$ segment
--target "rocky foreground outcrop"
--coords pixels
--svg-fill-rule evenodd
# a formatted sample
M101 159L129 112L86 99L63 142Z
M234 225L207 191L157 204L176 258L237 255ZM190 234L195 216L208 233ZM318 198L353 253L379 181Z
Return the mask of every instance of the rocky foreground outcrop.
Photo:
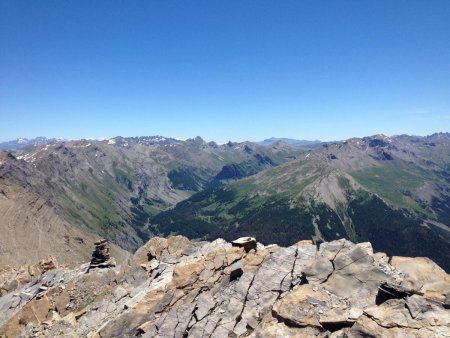
M134 255L128 265L89 270L89 262L75 270L56 268L33 277L31 281L9 289L0 299L0 336L15 337L217 337L450 337L450 276L428 258L388 257L382 253L373 253L370 243L354 244L344 239L321 244L319 248L307 240L286 248L275 245L264 246L249 238L228 243L220 239L213 242L192 242L181 236L167 238L153 238Z

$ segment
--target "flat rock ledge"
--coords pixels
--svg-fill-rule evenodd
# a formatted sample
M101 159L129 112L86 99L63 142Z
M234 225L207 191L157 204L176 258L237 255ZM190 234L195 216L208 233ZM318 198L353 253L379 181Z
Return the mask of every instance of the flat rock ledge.
M320 244L319 248L310 241L302 241L286 248L275 245L264 246L252 238L245 238L229 243L221 239L210 242L192 242L181 236L172 236L167 239L155 237L138 250L126 266L108 266L85 273L91 264L82 265L78 269L54 268L34 277L27 283L9 287L0 298L0 337L87 337L91 338L122 337L384 337L450 337L450 276L432 261L425 258L389 257L382 253L373 253L370 243L355 244L344 239ZM96 244L97 255L109 260L103 242Z

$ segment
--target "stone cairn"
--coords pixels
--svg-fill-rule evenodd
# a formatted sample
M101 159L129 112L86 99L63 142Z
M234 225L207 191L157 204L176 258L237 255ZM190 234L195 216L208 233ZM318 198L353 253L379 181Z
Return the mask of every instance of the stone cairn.
M87 273L92 269L99 268L103 269L104 268L115 267L116 263L114 259L110 257L110 249L108 240L102 239L94 243L96 247L92 255L92 258Z

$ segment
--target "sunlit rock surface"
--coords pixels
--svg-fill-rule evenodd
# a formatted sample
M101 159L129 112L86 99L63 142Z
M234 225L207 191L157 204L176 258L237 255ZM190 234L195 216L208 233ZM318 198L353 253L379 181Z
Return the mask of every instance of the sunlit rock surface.
M128 265L89 270L89 263L72 270L51 265L51 269L38 269L26 279L18 280L17 274L6 274L0 279L2 292L0 299L0 335L7 337L262 337L443 337L450 336L450 312L449 307L450 277L430 259L399 257L388 258L384 253L373 253L370 243L354 244L344 239L320 244L319 249L311 241L302 241L288 248L257 243L250 246L232 244L220 239L213 242L192 242L182 236L174 236L167 239L155 237L138 250Z

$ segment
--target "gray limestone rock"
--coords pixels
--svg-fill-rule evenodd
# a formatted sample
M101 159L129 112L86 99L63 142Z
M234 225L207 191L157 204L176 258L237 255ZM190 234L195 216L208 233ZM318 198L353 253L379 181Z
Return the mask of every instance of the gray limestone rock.
M328 259L321 256L319 256L314 260L312 261L310 265L305 267L303 272L306 278L309 283L321 283L326 281L333 272L333 266L332 262Z
M121 299L127 295L128 295L128 291L123 288L124 287L118 286L112 290L112 295L114 303L116 303L121 300Z
M111 269L96 269L86 274L87 265L74 270L57 268L46 272L0 298L0 336L73 337L256 337L420 337L449 337L450 317L444 295L450 286L449 276L418 257L417 262L440 274L430 276L421 273L414 264L415 259L397 257L396 264L410 271L405 284L403 275L381 255L374 254L370 243L353 244L345 239L321 244L319 250L309 241L303 241L286 248L272 245L262 246L246 238L232 244L220 239L210 243L202 242L192 243L182 236L174 236L168 239L152 238L143 249L137 251L129 266ZM419 285L421 290L411 289L411 285ZM251 249L244 247L251 242Z

